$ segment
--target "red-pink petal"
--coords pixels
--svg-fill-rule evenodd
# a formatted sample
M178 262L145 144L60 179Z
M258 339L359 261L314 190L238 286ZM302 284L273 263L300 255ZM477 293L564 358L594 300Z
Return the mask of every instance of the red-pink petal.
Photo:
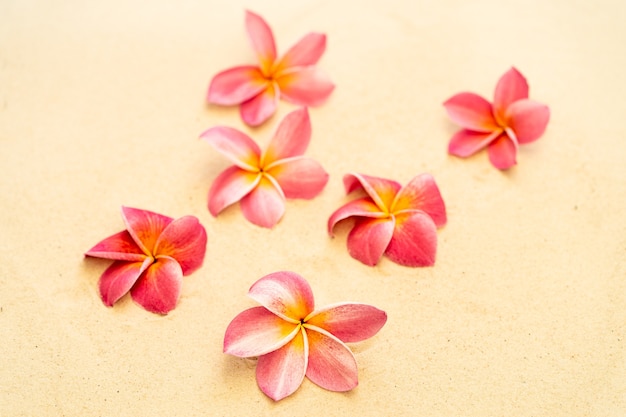
M516 164L517 143L505 134L502 134L500 137L491 143L488 148L488 153L491 163L497 168L503 170L510 168Z
M502 132L500 129L493 132L484 133L463 129L455 134L451 139L448 149L448 153L461 157L467 157L472 155L485 147L499 136Z
M287 114L280 123L263 157L263 163L266 168L273 162L283 159L302 155L306 150L310 141L311 133L311 127L310 120L307 108L304 107Z
M316 331L312 329L307 329L307 335L309 346L309 360L306 375L312 382L325 389L340 392L349 391L358 385L358 370L356 360L348 347L338 339L332 335L321 331Z
M212 146L239 167L245 170L252 171L258 171L261 151L257 144L246 134L235 129L228 127L219 126L208 129L199 136L205 140Z
M278 104L279 95L274 84L268 84L265 90L249 100L242 103L240 109L240 113L243 121L250 126L259 126L272 116L276 111Z
M257 383L260 389L268 396L274 400L278 401L290 395L296 391L303 381L307 368L309 352L307 337L302 329L291 341L279 349L259 357L257 364L256 375Z
M529 87L525 78L516 68L512 67L500 78L496 86L493 106L496 119L502 124L504 124L506 117L506 112L509 105L519 100L528 98L529 92Z
M293 198L312 199L320 193L328 182L329 175L318 162L312 159L304 157L295 157L297 158L284 159L267 170L268 175L273 176L280 186L286 198Z
M447 218L445 204L441 196L439 189L436 184L432 175L424 173L415 177L404 187L398 193L396 199L392 207L392 212L396 213L403 210L420 210L426 212L432 219L438 227L445 225Z
M261 178L261 174L246 171L236 166L231 166L222 172L214 181L209 191L209 198L208 207L211 214L216 217L222 210L240 200L254 189L257 185Z
M131 262L117 261L110 265L104 272L100 278L99 283L99 289L101 298L104 304L110 307L131 289L138 279L144 270L148 268L153 261L151 258L147 258L142 262Z
M85 253L86 256L117 260L130 261L142 261L146 258L146 254L142 250L135 242L127 230L122 231L106 238Z
M173 218L145 210L127 207L122 207L122 215L128 231L139 247L148 255L152 254L156 241L166 226L172 222Z
M397 193L402 187L398 182L391 180L355 173L350 174L346 174L343 179L344 184L347 194L359 189L363 189L372 199L377 204L381 211L387 212L391 206L395 198Z
M255 188L241 199L241 207L245 218L254 224L262 227L271 228L281 219L285 211L284 196L281 190L272 181L268 176L262 176L259 182Z
M474 93L464 92L455 95L444 102L444 106L449 116L452 120L463 128L479 132L490 132L499 128L493 115L491 103L482 97Z
M133 300L150 312L161 314L166 314L170 311L175 308L181 291L183 274L180 265L174 259L167 257L160 257L144 272L130 291Z
M288 271L280 271L264 276L252 285L248 293L250 297L261 304L271 312L287 320L297 323L301 321L314 310L314 298L311 288L306 280L298 274Z
M155 247L155 254L157 257L163 255L169 256L177 261L182 269L183 275L187 275L198 269L202 265L206 251L207 235L205 230L196 217L192 216L185 216L175 220L167 226L157 241Z
M538 139L544 132L547 126L550 116L550 110L546 105L527 99L522 99L509 106L506 114L508 126L513 129L519 144L524 144L532 142Z
M347 243L349 253L354 258L369 266L373 266L377 264L391 241L394 229L394 220L389 218L379 219L359 218L348 236Z
M304 106L318 106L325 102L332 92L335 86L326 74L312 66L308 66L284 72L276 77L276 81L279 86L281 97L294 104Z
M343 303L325 307L312 313L310 317L306 320L306 324L315 326L324 329L339 339L344 342L358 342L369 338L375 335L383 326L387 320L387 316L385 312L370 305L355 303Z
M280 348L293 339L299 331L299 325L284 320L263 307L253 307L242 312L235 317L228 326L225 333L223 349L225 353L240 357L253 357L267 354Z
M264 74L269 75L269 72L276 58L276 49L273 35L270 27L262 17L250 11L246 11L246 20L245 20L248 36L252 46L256 53L262 68Z
M420 211L415 211L397 216L396 221L396 226L393 235L385 253L391 260L401 265L414 267L423 266L431 266L435 263L437 244L437 238L436 225L427 213Z
M262 74L260 68L253 66L240 66L225 70L215 75L211 81L207 94L207 102L227 106L240 104L259 94L266 88L268 81Z
M354 216L361 217L380 218L384 218L388 216L386 213L381 212L378 206L368 197L365 197L348 202L334 212L330 217L327 224L327 228L329 235L333 236L333 230L336 224L341 221Z
M308 66L316 64L324 52L326 47L326 35L324 34L312 32L306 35L288 50L278 63L275 70L278 71L288 68L299 66Z

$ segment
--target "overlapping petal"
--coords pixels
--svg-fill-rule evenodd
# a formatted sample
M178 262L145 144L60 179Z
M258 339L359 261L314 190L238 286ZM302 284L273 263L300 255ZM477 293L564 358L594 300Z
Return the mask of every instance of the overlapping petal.
M428 214L434 222L437 227L444 226L447 220L445 204L443 199L432 175L426 173L417 176L411 180L408 184L399 191L393 204L391 211L395 213L405 210L421 210Z
M209 86L207 97L207 102L226 106L237 105L249 100L259 94L267 88L268 81L263 75L258 67L254 66L237 66L223 71L214 76Z
M373 266L377 264L387 248L391 240L394 233L395 222L394 218L383 218L379 219L373 218L359 218L350 232L347 239L348 250L351 256L356 259L369 266Z
M173 220L171 217L166 216L146 210L144 210L128 207L122 207L122 216L128 231L136 243L147 255L151 255L155 244L158 237L162 232Z
M342 303L331 305L315 311L306 320L306 326L314 326L323 329L336 337L343 342L358 342L369 338L375 335L383 326L387 320L387 316L385 312L367 304L351 303Z
M205 229L194 216L185 216L175 220L167 226L156 242L154 253L157 258L163 255L169 256L178 262L182 270L183 275L187 275L198 269L202 264L206 252L207 236Z
M512 67L500 78L496 86L493 105L494 109L494 115L500 124L504 124L506 120L506 112L508 107L516 101L529 98L529 87L525 78L516 68Z
M146 258L146 254L142 250L135 242L127 230L125 230L106 238L89 250L85 255L95 257L107 259L127 261L142 261Z
M250 289L248 295L276 315L286 320L298 323L310 314L314 308L314 299L312 291L307 281L298 274L288 271L282 271L269 274L258 280Z
M263 164L267 167L273 162L288 158L303 155L309 145L311 134L311 126L310 119L307 108L305 107L291 112L284 117L273 136L263 157Z
M498 124L494 118L492 106L485 98L473 93L465 92L454 95L444 103L444 107L453 121L466 129L478 132L491 132L499 128Z
M233 128L227 127L219 126L208 129L199 136L205 140L212 146L239 167L245 170L252 171L258 171L259 163L261 155L261 151L257 144L247 135Z
M276 111L280 94L275 82L267 84L266 89L262 92L249 100L242 103L240 109L241 116L245 123L251 126L259 126L271 117Z
M110 307L129 291L139 278L142 273L151 265L153 259L147 258L142 262L132 262L116 261L107 268L101 276L99 282L99 289L102 301L105 305Z
M340 392L349 391L358 385L358 370L356 360L353 354L347 346L340 340L336 337L320 329L314 330L310 329L307 334L309 344L308 365L306 372L306 376L314 383L323 388L333 391Z
M209 200L208 207L211 214L216 217L222 210L234 203L239 201L253 190L261 180L261 174L252 172L245 171L236 166L232 166L221 173L214 181L209 191Z
M272 176L280 186L286 198L292 198L311 199L318 195L327 184L329 177L328 173L324 170L320 163L312 159L304 157L294 157L296 158L284 159L277 164L273 164L267 171L268 175Z
M329 219L327 224L327 228L329 235L333 236L333 230L336 224L343 220L352 217L386 218L387 214L380 211L377 205L368 197L358 199L348 202L334 212Z
M175 308L181 291L183 274L180 266L177 261L168 257L164 256L159 258L147 268L135 285L130 290L133 300L152 313L165 314Z
M285 210L285 206L284 202L285 198L279 186L277 186L269 176L263 175L256 186L247 194L241 200L241 208L245 218L252 223L262 227L270 228L277 224L284 214Z
M343 181L347 194L359 189L362 189L369 195L379 208L382 211L387 213L393 202L397 193L401 189L401 185L396 181L355 173L354 173L344 175Z
M324 52L326 47L326 35L313 32L306 35L290 48L278 62L274 71L279 72L288 68L304 66L310 66L316 64Z
M493 132L484 133L482 132L476 132L465 129L461 129L453 136L449 144L448 150L450 154L462 157L467 157L472 155L485 147L503 133L502 130L497 130Z
M491 163L497 168L502 170L510 168L516 164L516 160L517 146L516 142L506 135L502 134L495 141L491 142L488 148L488 153Z
M524 144L532 142L538 139L544 132L547 126L550 116L550 110L546 105L527 99L523 99L511 104L507 110L506 115L508 124L514 131L519 144Z
M432 219L424 211L416 210L396 216L396 226L393 232L393 236L390 241L385 253L391 260L399 264L412 267L427 266L432 266L435 261L437 245L437 237L436 226Z
M294 104L304 106L318 106L324 103L328 98L336 86L325 73L313 66L308 66L281 73L276 79L281 93L281 97Z
M276 58L276 50L274 38L270 27L261 16L250 11L246 11L246 17L245 19L248 36L253 48L257 55L263 74L268 75Z

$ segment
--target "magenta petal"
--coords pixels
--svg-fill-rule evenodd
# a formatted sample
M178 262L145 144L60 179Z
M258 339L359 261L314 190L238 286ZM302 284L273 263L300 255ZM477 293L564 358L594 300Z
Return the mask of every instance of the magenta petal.
M327 75L313 66L309 66L282 73L276 77L276 82L278 83L282 97L286 100L294 104L304 106L318 106L325 102L335 88L335 86Z
M228 106L241 104L262 92L266 88L267 82L258 67L250 66L240 66L225 70L215 75L210 84L207 95L207 101L215 104Z
M348 347L337 338L330 334L308 328L307 335L309 346L309 362L306 371L306 377L319 386L328 390L340 392L349 391L358 385L358 370L356 361L353 354Z
M506 119L506 113L508 106L509 106L516 101L523 99L527 99L529 94L529 87L525 78L516 68L512 67L500 78L495 89L494 102L493 104L495 117L503 124Z
M412 179L407 185L400 190L392 207L392 212L396 213L403 210L420 210L426 212L433 220L438 227L444 226L447 220L445 204L439 190L431 174L421 174Z
M450 118L462 127L473 131L482 132L490 132L499 128L493 115L491 103L482 97L473 93L465 92L457 94L444 102L444 106Z
M224 352L239 357L254 357L267 354L280 348L293 339L299 331L299 326L293 323L287 322L263 307L253 307L242 312L233 319L227 328L224 339Z
M308 66L316 64L324 52L326 47L326 35L319 33L309 33L301 39L294 45L290 48L280 60L277 66L277 70L299 66Z
M516 160L517 144L510 138L503 133L499 138L491 143L488 148L488 153L491 163L497 168L503 170L510 168L516 164Z
M346 174L343 179L344 184L347 194L359 189L363 189L372 199L382 211L388 211L395 198L397 193L402 187L398 182L391 180L355 173L350 174Z
M485 147L499 136L502 132L500 129L493 132L486 133L476 132L464 129L462 129L453 136L449 144L448 151L450 154L462 157L467 157L472 155Z
M394 229L394 220L389 218L379 219L359 218L348 236L347 243L350 255L354 258L369 266L373 266L377 264L388 246L392 237Z
M246 11L246 27L249 39L257 55L264 73L267 75L276 57L276 51L274 39L271 29L262 17L250 11Z
M280 271L264 276L251 286L248 295L253 299L261 304L271 312L287 320L298 323L313 311L314 307L314 299L312 291L307 281L302 277L294 272L284 271Z
M245 123L251 126L259 126L272 116L276 111L278 104L279 94L273 84L268 84L265 90L251 99L241 104L240 113L242 118Z
M152 254L154 246L158 237L162 232L173 220L173 218L159 214L150 211L127 207L122 207L122 215L128 231L139 247L148 255Z
M431 266L435 263L437 244L437 238L436 225L427 213L420 211L414 211L397 217L396 225L393 236L385 253L391 260L401 265L414 267L423 266Z
M257 144L246 134L233 128L219 126L208 129L199 136L205 140L212 146L239 167L249 171L254 171L258 170L261 151Z
M196 217L192 216L185 216L175 220L167 226L157 241L155 247L155 256L166 255L176 260L182 269L183 275L187 275L198 269L202 265L206 251L207 235L205 230Z
M293 198L312 199L320 193L328 182L329 175L318 162L312 159L303 157L295 157L297 158L286 159L281 161L267 170L268 174L275 178L282 190L286 198Z
M257 383L260 389L268 396L274 400L278 401L294 393L301 384L304 378L307 368L309 352L307 338L303 329L288 343L279 349L259 357L256 372Z
M208 205L210 213L216 217L222 210L240 200L256 187L261 178L261 174L245 171L236 166L231 166L222 172L214 181L209 191L209 201Z
M145 269L148 268L153 261L150 257L143 262L129 262L117 261L110 265L104 272L100 278L99 283L99 288L101 297L104 304L110 307L131 289Z
M383 326L387 320L387 316L385 312L369 305L356 303L343 303L325 307L312 313L310 317L306 321L307 325L312 325L323 329L329 332L343 342L358 342L369 338L375 335Z
M245 218L254 224L262 227L271 228L281 219L285 211L284 196L281 190L267 176L262 176L257 186L249 193L242 198L240 204Z
M329 235L333 236L333 229L338 222L353 216L361 217L382 218L387 217L387 214L381 212L378 206L368 197L354 200L347 203L335 211L330 217L328 221L327 228Z
M166 314L170 311L175 308L180 294L182 283L182 270L180 266L174 259L167 257L160 257L145 271L135 285L131 290L132 299L150 312L161 314Z
M135 242L130 234L125 230L106 238L85 253L88 256L108 259L128 261L142 261L146 258L146 254L142 250Z
M507 113L508 124L514 131L519 144L529 143L538 139L544 132L547 126L550 116L550 109L545 105L528 99L524 99L516 102L509 106Z
M266 167L273 162L283 159L302 155L306 150L310 141L311 133L311 124L307 108L301 108L286 115L280 123L263 157L263 162Z

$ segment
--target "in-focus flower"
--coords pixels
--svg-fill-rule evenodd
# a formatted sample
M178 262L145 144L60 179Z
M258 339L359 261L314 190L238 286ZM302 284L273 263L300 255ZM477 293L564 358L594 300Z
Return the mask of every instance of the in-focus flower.
M305 376L320 387L333 391L349 391L358 385L358 372L355 357L345 342L358 342L374 336L386 322L386 313L370 305L355 303L338 303L315 310L312 290L304 278L293 272L283 271L270 274L257 281L250 289L248 295L262 305L245 310L234 318L226 330L224 342L224 352L239 357L258 357L256 376L258 386L268 396L277 401L290 395L298 389Z
M105 305L111 306L129 291L134 301L152 313L166 314L176 306L182 286L182 277L190 274L201 266L205 255L207 238L205 229L194 216L185 216L175 220L169 217L149 211L122 206L122 216L127 229L103 240L84 254L88 256L115 260L101 275L99 283L100 295Z
M496 87L493 104L477 94L466 92L455 95L446 101L444 105L451 119L463 128L453 136L449 144L449 153L461 157L468 157L487 146L490 162L497 168L503 170L515 165L518 146L535 141L543 134L549 121L550 113L549 108L545 105L529 99L529 87L526 80L517 69L512 68L500 78Z
M310 119L306 107L287 114L278 127L266 151L262 154L257 144L245 134L235 129L227 127L214 127L202 133L200 137L208 141L213 147L231 160L235 164L222 172L213 183L209 192L209 210L213 216L217 216L226 207L240 200L244 216L251 222L259 226L271 228L281 219L285 210L284 198L312 199L320 193L328 181L328 175L319 163L312 159L302 156L308 147L311 135Z
M326 75L315 67L326 48L326 35L312 32L306 35L278 60L273 34L267 23L257 14L246 11L246 28L250 41L259 61L259 66L251 65L237 66L223 71L214 76L208 89L207 102L221 105L241 105L240 110L241 116L245 123L252 126L260 125L275 113L280 97L299 106L316 106L322 104L334 90L334 85Z
M368 266L376 265L384 253L395 263L407 266L432 266L435 261L437 242L437 228L445 225L447 219L445 205L438 188L432 176L428 174L422 174L413 178L404 188L396 181L359 174L347 174L343 180L347 194L357 190L364 191L367 195L347 203L334 212L328 220L328 233L332 236L335 225L343 220L354 217L355 223L347 238L347 244L350 255Z

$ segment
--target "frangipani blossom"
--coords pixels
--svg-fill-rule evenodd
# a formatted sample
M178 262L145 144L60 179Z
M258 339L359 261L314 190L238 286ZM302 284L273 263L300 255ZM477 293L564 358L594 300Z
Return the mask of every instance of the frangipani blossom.
M266 151L263 154L257 144L245 134L235 129L227 127L214 127L204 132L200 136L234 163L220 174L213 183L209 192L209 210L214 217L231 204L241 200L241 208L246 219L259 226L271 228L281 219L285 210L285 198L312 199L320 193L328 181L328 175L319 163L312 159L302 156L306 150L310 141L311 133L310 119L306 107L287 114L279 125Z
M182 285L182 277L190 274L201 266L205 255L207 239L206 231L195 216L185 216L175 220L169 217L149 211L122 206L122 216L127 229L103 240L84 254L88 256L115 260L101 275L99 283L100 294L104 304L110 307L129 291L134 301L152 313L166 314L176 306Z
M326 43L326 35L318 33L308 33L278 60L273 33L267 23L257 14L246 11L246 28L250 41L259 61L259 66L250 65L238 66L219 72L212 80L209 87L207 97L207 102L225 106L240 105L241 116L245 123L252 126L260 125L275 113L280 97L299 106L316 106L322 104L334 90L334 85L326 75L317 69L315 65L325 51Z
M224 352L239 357L258 357L256 377L259 388L268 396L277 401L294 393L301 384L305 376L320 387L333 391L349 391L358 385L358 372L355 357L345 342L357 342L373 337L387 321L386 313L370 305L355 303L338 303L315 310L312 290L304 278L293 272L283 271L270 274L257 281L250 289L248 295L262 305L245 310L234 318L226 330L224 341Z
M428 174L422 174L414 178L404 187L395 181L359 174L349 174L344 177L344 184L347 194L360 189L368 195L347 203L334 212L328 220L328 233L332 236L335 225L343 220L354 217L355 223L348 236L347 244L350 255L368 266L375 266L384 254L397 264L414 267L434 265L437 245L437 227L443 226L447 222L445 205L438 188L432 176Z
M493 104L477 94L466 92L460 93L447 100L444 105L451 119L463 128L453 136L449 144L449 153L461 157L468 157L487 146L490 162L497 168L503 170L516 164L516 154L519 145L535 141L545 132L551 112L547 106L529 99L529 87L527 81L517 69L512 68L501 77L496 86Z

